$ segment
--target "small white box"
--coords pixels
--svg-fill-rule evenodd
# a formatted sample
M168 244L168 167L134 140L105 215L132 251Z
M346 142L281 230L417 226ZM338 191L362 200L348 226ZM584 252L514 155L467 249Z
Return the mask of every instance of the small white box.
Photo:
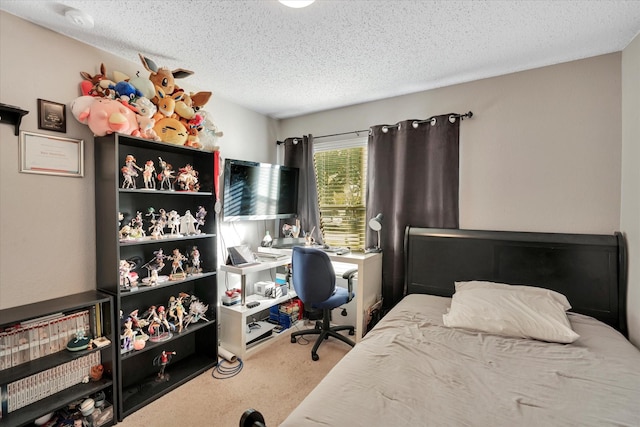
M254 293L261 296L267 297L271 296L272 290L275 286L275 282L265 281L259 281L254 284Z

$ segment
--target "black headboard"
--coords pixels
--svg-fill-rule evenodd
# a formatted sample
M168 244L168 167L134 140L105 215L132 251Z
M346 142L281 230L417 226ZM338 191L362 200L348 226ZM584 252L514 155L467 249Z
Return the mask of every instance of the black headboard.
M609 235L544 233L424 228L408 226L405 231L406 274L405 279L406 293L423 293L450 297L454 292L454 281L479 280L544 287L563 293L572 305L571 311L591 316L609 324L627 336L626 309L626 244L621 232Z

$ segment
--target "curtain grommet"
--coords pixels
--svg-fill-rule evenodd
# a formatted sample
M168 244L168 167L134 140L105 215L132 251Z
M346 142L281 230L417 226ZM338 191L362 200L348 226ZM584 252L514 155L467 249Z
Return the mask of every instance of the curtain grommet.
M433 126L435 126L437 122L436 118L435 117L431 119L430 124Z
M456 119L457 118L453 115L450 115L449 118L449 122L453 124L454 122L455 124Z

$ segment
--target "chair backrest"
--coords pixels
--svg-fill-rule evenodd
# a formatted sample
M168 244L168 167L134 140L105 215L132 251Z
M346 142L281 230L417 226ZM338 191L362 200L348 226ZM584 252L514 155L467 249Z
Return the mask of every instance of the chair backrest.
M333 293L335 289L335 272L332 264L327 254L322 250L309 247L297 246L292 248L292 279L294 288L299 298L306 304L318 303L327 300Z

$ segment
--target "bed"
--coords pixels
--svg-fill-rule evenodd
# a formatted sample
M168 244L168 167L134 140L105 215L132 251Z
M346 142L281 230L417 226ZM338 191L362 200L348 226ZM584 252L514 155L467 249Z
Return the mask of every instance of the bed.
M626 257L624 237L620 234L599 235L436 229L407 227L405 234L406 295L330 372L281 425L287 427L320 426L443 426L447 425L488 426L568 425L583 426L640 426L640 351L626 339ZM518 336L471 327L445 326L456 313L476 313L462 305L464 296L488 296L487 304L497 303L496 311L511 310L511 303L499 299L506 295L509 299L515 295L530 306L514 306L535 316L544 314L537 307L538 301L551 304L554 310L563 304L555 299L565 296L572 307L563 316L573 337L565 342ZM533 330L548 329L535 324Z

